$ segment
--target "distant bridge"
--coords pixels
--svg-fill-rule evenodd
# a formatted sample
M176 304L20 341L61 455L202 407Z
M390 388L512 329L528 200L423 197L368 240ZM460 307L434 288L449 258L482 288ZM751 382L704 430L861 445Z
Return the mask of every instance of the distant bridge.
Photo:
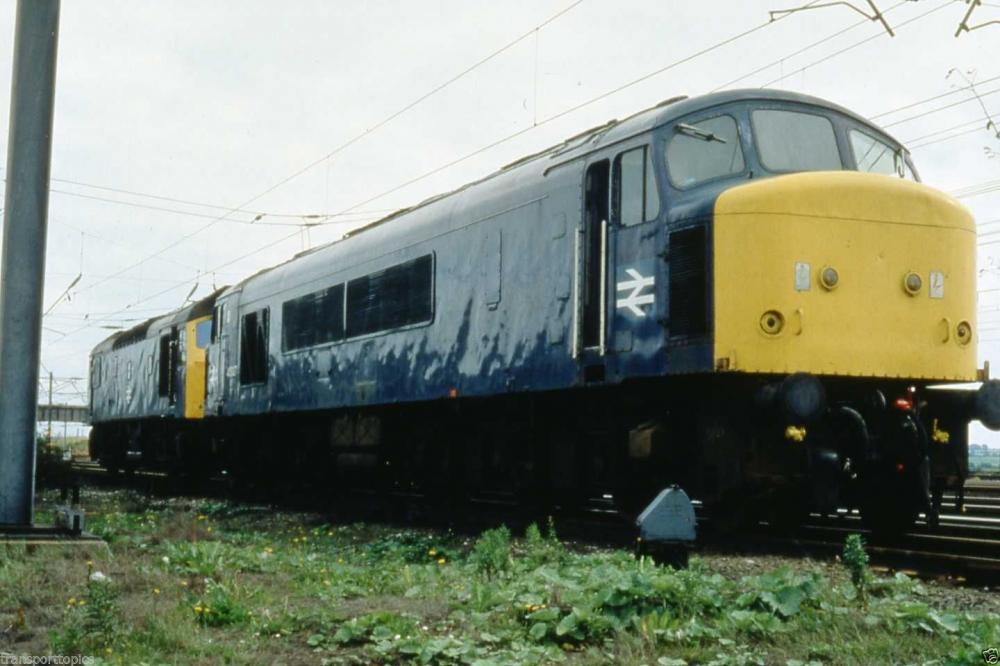
M37 414L37 421L42 424L49 421L58 422L80 423L85 424L89 423L89 407L77 405L56 404L52 405L38 405Z

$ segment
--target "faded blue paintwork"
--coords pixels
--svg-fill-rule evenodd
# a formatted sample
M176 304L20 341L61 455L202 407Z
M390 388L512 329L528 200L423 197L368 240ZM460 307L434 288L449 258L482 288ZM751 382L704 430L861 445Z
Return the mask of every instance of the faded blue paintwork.
M208 298L162 317L155 318L141 325L146 327L145 336L115 350L114 343L135 330L115 334L98 345L91 354L90 385L90 406L92 423L142 418L182 418L185 393L185 376L184 361L188 344L194 345L195 341L186 339L185 322L194 317L192 313L203 312L208 302L214 300L215 293ZM173 379L177 388L175 401L171 403L169 397L159 395L159 342L161 335L168 335L175 326L178 333L178 360Z
M206 415L240 415L322 409L569 388L584 384L583 365L604 364L606 384L664 374L713 371L710 338L668 343L668 234L677 228L704 225L711 246L711 212L718 194L744 179L768 175L756 159L746 104L787 108L791 104L817 105L837 124L872 127L858 116L821 100L775 90L729 91L662 105L580 135L449 194L436 197L331 244L309 251L222 292L215 303L225 312L215 341L209 346ZM289 352L281 351L283 302L430 253L434 258L433 318L429 323ZM608 226L605 349L580 350L576 332L580 320L579 287L582 252L584 175L588 165L643 145L650 147L661 205L658 219L631 227ZM684 191L671 187L665 173L664 148L676 122L691 122L729 110L740 125L746 164L745 172ZM126 401L116 380L93 391L94 421L151 416L179 416L183 398L183 375L176 377L179 393L174 407L156 395L156 368L143 387L134 383ZM269 307L268 382L242 386L239 381L240 322L244 314ZM159 334L186 316L184 310L153 322L144 341L114 352L109 339L93 352L104 363L140 362L155 352ZM631 278L628 268L655 281L639 295L653 295L653 303L641 305L642 317L618 307L618 284Z

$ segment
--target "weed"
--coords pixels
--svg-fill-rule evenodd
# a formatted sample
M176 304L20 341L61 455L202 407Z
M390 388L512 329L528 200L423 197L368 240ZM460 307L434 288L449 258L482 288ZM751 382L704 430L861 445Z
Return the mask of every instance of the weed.
M235 572L258 571L260 567L258 559L251 556L244 550L235 548L225 543L216 541L200 541L196 542L165 543L161 563L167 570L175 573L210 578L219 576L225 572Z
M457 664L640 663L673 666L684 664L940 663L976 663L983 646L1000 644L1000 621L995 614L943 610L942 591L903 577L880 579L863 567L867 606L849 602L860 595L852 584L838 585L806 564L736 579L720 576L710 555L694 561L688 570L676 571L623 551L565 548L550 526L530 526L514 544L506 528L486 531L470 545L447 533L366 525L325 526L319 517L190 500L148 500L140 513L121 511L123 504L141 505L126 493L88 493L104 502L91 515L113 540L115 579L75 581L82 561L78 555L51 555L0 546L0 609L0 650L24 653L88 654L123 663L300 663L416 663Z
M375 560L397 559L409 564L416 564L434 562L444 559L446 564L459 558L458 551L452 546L453 538L449 533L443 539L440 535L412 532L396 532L372 541L365 546L364 553L369 558Z
M62 627L51 635L51 643L56 653L69 654L92 654L111 650L121 639L124 633L122 625L122 613L119 605L120 591L117 584L100 572L93 572L89 577L84 591L80 595L71 597L66 602L66 616Z
M208 627L222 627L244 623L250 618L250 612L238 600L234 590L227 586L218 583L210 582L206 587L205 593L196 602L191 605L197 624Z
M529 524L525 531L523 546L525 559L529 568L548 563L556 563L567 553L555 534L550 516L548 532L544 537L536 523Z
M509 529L504 525L484 532L476 542L469 557L470 563L481 573L490 579L508 570L511 560L511 537Z
M842 560L848 571L859 600L863 606L867 606L868 600L868 590L871 574L869 567L869 557L865 549L863 537L858 534L847 535L843 551Z

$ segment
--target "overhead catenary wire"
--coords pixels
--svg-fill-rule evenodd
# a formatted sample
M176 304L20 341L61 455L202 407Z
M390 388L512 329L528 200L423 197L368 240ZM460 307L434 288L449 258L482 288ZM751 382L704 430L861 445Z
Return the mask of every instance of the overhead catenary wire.
M496 147L541 126L554 121L695 59L712 51L716 50L777 23L786 17L781 17L772 21L765 22L731 36L623 84L545 118L530 126L489 144L367 199L342 210L338 213L348 213L369 203L375 201ZM221 267L229 266L298 236L300 231L295 232L268 243L221 265ZM326 159L323 158L283 179L270 189L243 204L239 208L244 207ZM128 305L117 313L122 313L134 306L174 291L175 287L148 295ZM190 234L173 245L179 244L194 234ZM206 271L211 272L217 271L220 267ZM814 4L820 0L814 0L809 4ZM82 327L70 335L86 328ZM574 3L571 8L580 3Z
M314 213L297 215L281 214L281 217L297 217L302 221L296 222L274 222L268 221L262 218L278 216L267 213L247 213L255 216L251 219L228 219L229 222L256 226L292 226L296 227L309 226L319 226L351 222L355 219L345 221L339 220L330 221L330 218L346 217L347 215L372 217L377 214L370 211L355 211L347 214L337 213ZM50 188L52 193L130 207L198 218L215 220L217 215L184 210L121 200Z
M976 119L957 124L949 127L940 129L933 132L927 133L920 136L904 140L903 143L909 145L918 144L928 139L957 130L971 127L975 124L974 131L986 128L985 118L976 118Z
M77 180L52 177L49 182L60 183L131 196L218 210L229 211L232 207L127 189L84 182ZM145 207L166 212L192 215L197 217L214 218L214 215L199 213L172 208L159 208L126 200L105 198L50 187L50 192L68 196L92 199L104 202L139 207ZM236 212L259 218L314 219L336 217L336 213L283 213L258 210L241 209ZM356 211L350 215L376 215L392 212L392 208L364 211ZM4 167L0 167L0 172L5 171ZM234 222L243 222L243 220L234 220Z
M984 125L981 127L976 127L960 132L939 138L908 146L909 150L916 150L949 141L966 136L987 131Z
M762 85L761 87L768 87L789 77L826 62L856 48L887 35L885 31L881 31L876 34L854 43L808 64L787 73ZM923 19L941 10L959 0L946 0L946 2L925 12L900 23L896 27L897 31L901 28Z
M191 232L164 246L160 249L104 279L87 286L85 289L91 289L132 270L197 236L237 212L281 187L365 137L369 135L449 86L484 64L535 33L535 30L548 25L581 4L585 0L575 0L574 2L510 42L469 66L456 75L417 98L333 150L322 157L295 171L249 199ZM294 235L299 235L297 229Z
M770 62L712 89L711 92L715 92L729 87L780 64L786 60L792 58L810 50L857 28L869 24L868 20L861 20L826 36L776 60ZM888 13L908 2L904 0L884 11Z
M874 120L901 111L916 107L940 99L972 89L971 85L966 86L957 87L950 91L922 99L869 116L870 120ZM1000 75L997 75L974 83L974 85L981 85L995 81L1000 80Z
M1000 86L984 93L942 106L938 107L883 125L884 129L899 125L943 111L957 107L1000 92Z
M474 150L448 162L346 208L342 212L350 211L394 193L411 185L443 171L523 135L535 129L648 80L663 73L761 30L785 18L780 17L772 21L766 22L734 35L683 58L670 63L619 86L615 87L568 108L547 117L530 126L524 128ZM275 242L283 242L283 238Z
M83 182L75 180L56 178L51 178L53 182L73 185L127 195L219 210L230 210L227 206L202 202L114 187ZM240 210L236 212L254 216L265 216L269 218L287 218L298 219L316 217L335 217L336 213L280 213L257 210ZM375 214L391 212L391 209L379 209L381 210L361 211L355 214ZM77 196L82 196L76 193L62 191L59 193ZM119 203L119 200L108 200L114 203Z
M828 8L838 6L845 6L860 14L870 21L879 21L886 32L890 37L894 36L893 31L884 17L884 12L880 11L874 0L865 0L874 14L870 15L847 0L833 0L833 1L780 10L773 10L768 13L772 20L777 16L783 16L799 12L810 9Z
M1000 180L991 180L950 191L949 194L956 198L964 198L976 196L1000 190Z

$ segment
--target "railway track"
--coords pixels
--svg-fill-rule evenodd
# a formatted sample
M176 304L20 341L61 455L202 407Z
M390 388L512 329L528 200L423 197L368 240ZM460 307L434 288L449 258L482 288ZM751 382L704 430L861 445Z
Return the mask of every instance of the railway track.
M812 514L806 523L793 529L783 529L761 524L758 530L742 536L744 545L751 549L781 547L784 551L806 555L831 556L840 554L846 535L857 533L864 535L873 565L889 571L903 571L921 576L948 577L960 582L1000 584L1000 482L975 481L966 484L963 509L959 510L955 494L945 495L937 524L932 525L922 513L913 528L905 533L891 537L874 534L865 527L858 511L845 509L829 514ZM702 530L707 548L712 549L720 546L711 529Z
M953 494L944 495L938 525L930 525L922 514L911 531L891 538L873 534L864 526L859 512L844 509L831 514L812 514L806 524L793 528L780 528L762 523L753 528L735 533L718 527L696 502L699 525L699 541L696 551L712 553L767 553L828 558L840 554L846 536L855 532L864 535L873 566L889 571L903 571L920 576L945 577L974 584L1000 584L1000 481L973 481L966 484L963 511L957 509L957 497ZM163 496L188 492L206 493L213 496L228 496L232 489L230 479L222 476L196 482L176 479L162 472L112 473L90 460L75 460L72 469L82 483L106 487L127 487L149 494ZM581 541L627 547L634 545L635 532L630 523L614 510L611 501L595 500L582 511L557 513L555 517L562 536ZM488 526L491 520L517 518L516 504L492 498L469 502L477 514L469 527ZM283 503L298 508L316 508L314 499L293 498ZM419 502L422 498L409 492L389 498L396 503ZM403 520L411 520L415 514L408 513Z

